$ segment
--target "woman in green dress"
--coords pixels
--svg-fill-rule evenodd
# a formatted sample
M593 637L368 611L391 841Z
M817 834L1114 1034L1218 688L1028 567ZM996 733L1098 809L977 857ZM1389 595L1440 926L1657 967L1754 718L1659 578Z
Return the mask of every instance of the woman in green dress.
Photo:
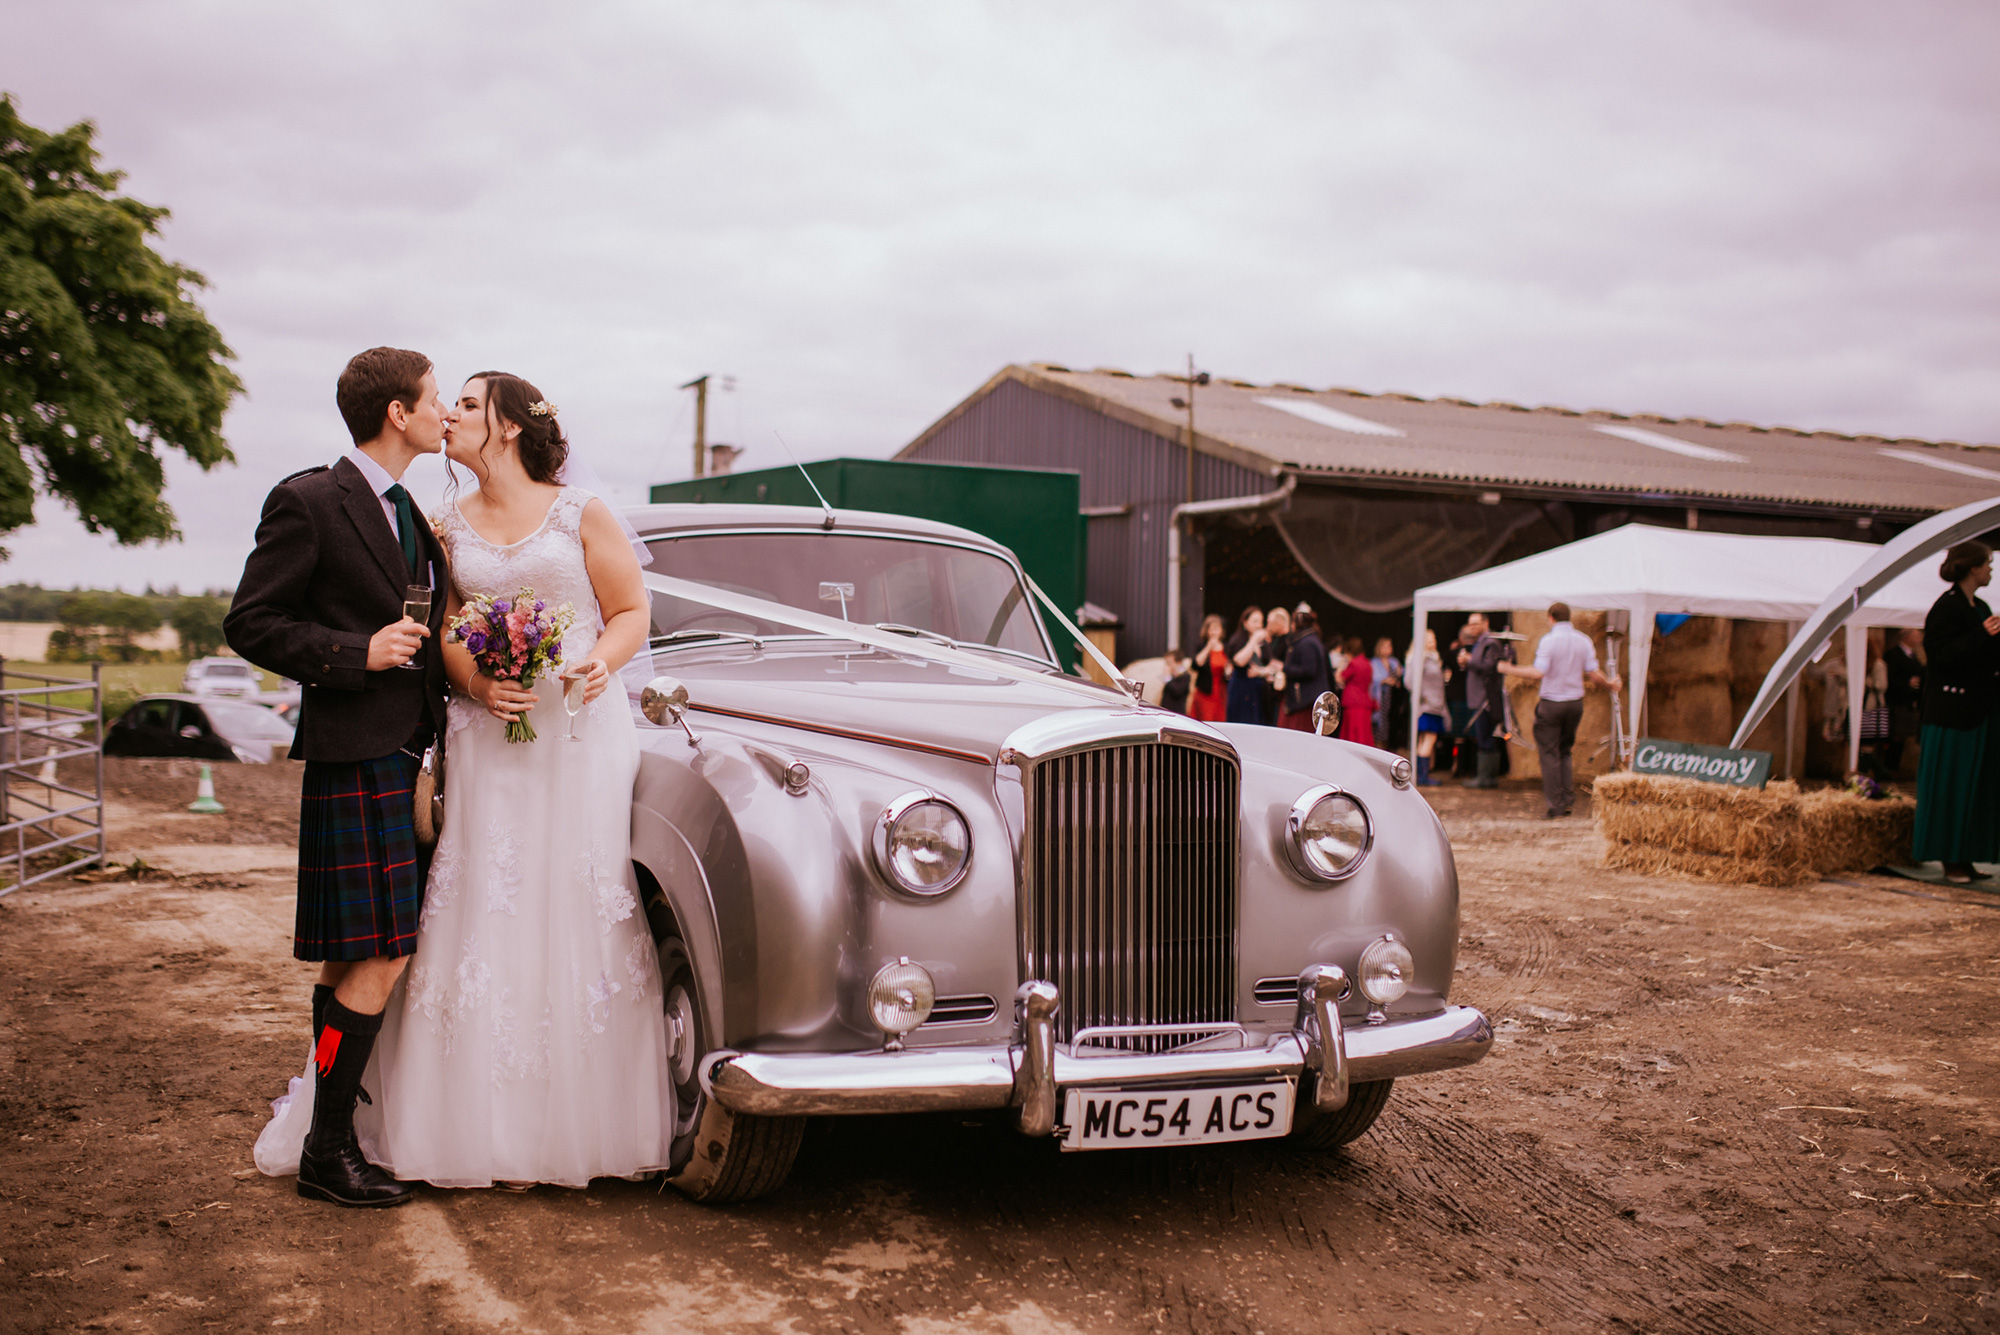
M1921 750L1912 856L1918 861L1942 861L1947 881L1961 885L1983 876L1972 864L2000 862L2000 722L1992 717L2000 699L2000 619L1976 592L1992 579L1992 552L1985 544L1971 540L1950 548L1939 574L1950 585L1928 614L1924 632L1928 666L1923 692Z

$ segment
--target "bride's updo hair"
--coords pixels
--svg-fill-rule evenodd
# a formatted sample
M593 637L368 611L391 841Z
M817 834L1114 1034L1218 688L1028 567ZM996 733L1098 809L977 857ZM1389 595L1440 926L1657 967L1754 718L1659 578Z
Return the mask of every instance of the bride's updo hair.
M539 389L519 376L499 371L482 371L471 377L485 382L489 431L494 438L500 435L496 416L521 428L517 440L519 456L527 475L537 483L554 484L559 480L570 449L553 404L549 404Z

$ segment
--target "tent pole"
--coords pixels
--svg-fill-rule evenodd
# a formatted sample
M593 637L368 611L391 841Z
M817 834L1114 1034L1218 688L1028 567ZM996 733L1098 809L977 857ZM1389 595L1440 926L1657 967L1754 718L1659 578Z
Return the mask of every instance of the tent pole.
M1783 778L1790 779L1794 777L1794 756L1797 744L1796 740L1800 690L1800 678L1795 676L1787 687L1785 697L1785 753L1783 767ZM1800 622L1786 622L1788 642L1797 636Z
M1628 692L1629 733L1635 752L1643 727L1651 644L1654 637L1654 621L1649 599L1641 597L1633 600L1628 641L1630 677L1626 684Z
M1866 643L1867 627L1852 617L1846 625L1845 647L1847 667L1847 710L1848 720L1847 773L1855 773L1859 770L1860 730L1866 684Z
M1405 665L1405 677L1411 704L1410 711L1409 755L1412 766L1416 764L1421 716L1419 710L1425 665L1424 635L1428 618L1428 607L1422 600L1414 600L1413 605L1413 634Z

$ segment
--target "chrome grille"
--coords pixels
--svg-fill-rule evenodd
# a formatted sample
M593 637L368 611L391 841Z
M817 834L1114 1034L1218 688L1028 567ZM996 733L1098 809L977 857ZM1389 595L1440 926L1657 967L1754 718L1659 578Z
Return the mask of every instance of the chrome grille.
M1056 1035L1064 1042L1091 1025L1222 1024L1233 1020L1239 772L1233 759L1188 746L1150 742L1091 749L1040 761L1029 772L1023 923L1025 976L1052 982L1061 992ZM1105 1039L1106 1045L1146 1051L1169 1050L1200 1035L1169 1035Z

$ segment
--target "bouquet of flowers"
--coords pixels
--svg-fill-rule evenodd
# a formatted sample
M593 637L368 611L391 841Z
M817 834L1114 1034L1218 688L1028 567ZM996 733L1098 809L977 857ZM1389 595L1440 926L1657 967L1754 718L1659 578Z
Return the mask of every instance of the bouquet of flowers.
M448 637L465 645L480 670L491 678L517 681L522 689L530 689L538 677L561 666L563 636L575 621L575 612L570 603L551 609L527 587L510 598L481 595L468 599L461 614L446 628ZM517 715L506 725L506 740L511 743L535 741L536 733L526 715Z

